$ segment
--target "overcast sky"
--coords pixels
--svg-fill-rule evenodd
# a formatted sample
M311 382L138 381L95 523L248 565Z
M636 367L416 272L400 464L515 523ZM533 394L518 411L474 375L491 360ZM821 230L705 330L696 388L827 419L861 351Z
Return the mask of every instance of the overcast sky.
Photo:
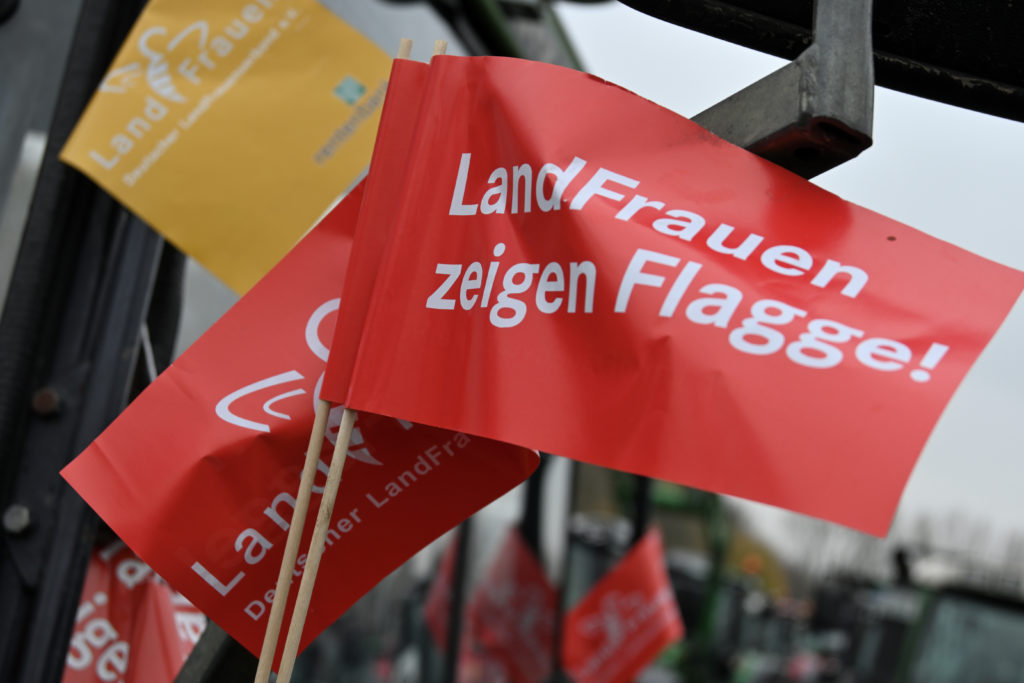
M1024 124L979 114L876 87L874 146L852 161L817 178L816 183L842 197L993 260L1024 271L1024 225L1019 207L1024 183ZM925 512L944 515L954 508L977 520L988 519L1000 530L1024 530L1024 506L1021 489L1024 484L1024 304L1019 300L1007 321L954 396L927 445L903 497L899 515L908 518ZM558 10L588 71L625 87L683 115L690 117L784 64L782 60L655 20L616 2L596 4L560 4ZM778 523L787 513L760 515Z

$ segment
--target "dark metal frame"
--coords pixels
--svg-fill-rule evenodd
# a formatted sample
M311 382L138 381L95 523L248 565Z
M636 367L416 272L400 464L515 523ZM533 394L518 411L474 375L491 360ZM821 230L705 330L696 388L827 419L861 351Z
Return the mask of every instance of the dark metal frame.
M166 249L162 240L81 175L60 163L56 156L139 10L140 4L111 0L85 0L76 32L49 136L50 143L44 159L0 325L0 467L2 478L0 505L5 515L0 567L0 679L10 683L55 683L60 680L84 572L99 521L58 475L58 470L83 448L123 409L134 376L141 328L152 312L160 348L167 350L176 328L182 257ZM164 311L150 307L158 278L161 283Z
M960 107L1024 122L1024 62L1020 57L1019 38L1024 32L1024 5L1006 0L880 0L874 2L872 23L874 63L878 85ZM626 4L655 17L738 44L792 60L812 43L812 0L621 0Z
M874 75L872 58L871 5L869 0L817 0L815 4L814 43L787 65L694 117L694 121L728 140L805 177L812 177L849 160L871 145Z

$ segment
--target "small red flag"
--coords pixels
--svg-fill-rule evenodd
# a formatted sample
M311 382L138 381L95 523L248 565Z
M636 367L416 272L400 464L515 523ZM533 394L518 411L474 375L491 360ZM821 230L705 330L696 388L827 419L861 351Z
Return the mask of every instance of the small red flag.
M110 526L149 565L250 651L259 653L288 530L339 300L334 293L347 263L361 192L355 192L339 205L287 257L145 391L62 474ZM540 460L535 452L482 438L360 412L353 431L344 480L327 535L326 548L302 640L303 647L367 591L420 548L528 477ZM335 408L332 432L325 439L301 548L308 548L341 410ZM292 575L301 575L306 555L300 554ZM289 611L298 591L291 590Z
M186 599L174 591L121 542L117 541L103 548L97 548L91 556L70 642L62 682L67 683L105 683L111 681L126 683L169 683L173 681L205 628L207 618Z
M399 205L396 200L408 161L408 152L415 135L421 101L426 87L428 65L420 62L396 59L393 64L369 172L363 185L365 193L357 220L350 265L343 280L346 294L341 303L338 317L346 323L335 330L322 393L328 400L344 403L380 262L387 247L391 227Z
M658 530L652 528L609 573L604 576L565 618L562 642L563 667L576 683L618 683L629 681L665 647L683 636L683 623L665 566L661 535Z
M469 607L470 617L463 620L461 631L461 639L457 660L456 680L460 683L505 683L511 680L503 659L486 645L480 632L481 625L471 614L475 606L472 602ZM441 558L437 574L431 585L424 604L424 619L427 628L439 650L446 652L448 644L448 634L452 607L454 571L458 542L457 537L449 544Z
M469 616L473 632L488 655L500 662L508 678L517 683L532 683L545 680L550 674L552 669L554 627L556 608L556 594L535 554L526 544L518 530L512 529L493 561L487 576L478 586L470 603Z

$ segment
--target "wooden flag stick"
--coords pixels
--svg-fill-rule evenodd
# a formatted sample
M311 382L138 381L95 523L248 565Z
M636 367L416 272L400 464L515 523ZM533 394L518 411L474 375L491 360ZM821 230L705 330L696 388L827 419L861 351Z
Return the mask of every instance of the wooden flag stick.
M277 679L277 683L289 683L298 649L320 562L325 546L326 537L340 484L356 415L356 411L345 408L343 415L315 525L290 622Z
M334 449L312 537L305 561L302 577L292 614L277 677L277 683L290 683L291 677L312 595L319 566L325 547L325 542L341 480L356 415L356 411L345 408ZM412 41L402 38L397 55L398 59L408 59L411 53ZM434 55L444 54L447 48L447 41L437 40L434 45ZM288 564L289 572L292 564ZM277 633L274 638L276 644Z
M331 407L330 403L324 400L319 400L316 405L315 415L290 525L261 651L255 679L256 683L268 683L290 585L310 501L312 486L316 472Z
M318 400L314 421L287 539L263 642L254 683L268 683L281 626L302 533L308 511L310 497L331 407L328 401ZM396 58L408 59L411 53L412 41L408 39L401 39ZM345 453L350 444L346 440ZM335 495L338 487L334 486ZM339 432L339 442L342 436Z
M399 59L409 59L411 54L412 40L403 37L400 42L396 57Z

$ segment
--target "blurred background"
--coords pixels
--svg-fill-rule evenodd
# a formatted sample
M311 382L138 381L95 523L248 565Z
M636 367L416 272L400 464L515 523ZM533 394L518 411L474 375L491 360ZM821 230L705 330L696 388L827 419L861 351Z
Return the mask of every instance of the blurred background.
M538 475L411 559L348 612L298 660L297 681L503 681L466 637L460 650L439 647L423 615L427 595L439 579L438 564L449 547L456 563L449 590L449 642L464 619L468 597L481 587L506 533L516 529L535 551L566 612L622 557L644 529L656 523L663 531L669 575L686 627L686 637L665 650L636 680L649 682L818 681L919 683L1024 682L1024 507L1019 494L1024 477L1024 309L1019 303L952 400L922 455L885 540L782 510L547 456ZM0 11L0 301L7 299L0 336L3 396L0 405L5 546L0 585L8 621L3 644L5 681L58 681L86 556L100 526L54 491L53 472L81 448L82 433L52 435L44 429L53 398L37 380L60 348L59 321L75 314L66 297L75 273L123 268L112 256L93 258L66 235L90 225L131 220L93 185L56 164L55 149L78 115L72 104L90 93L142 4L93 0L3 0ZM875 39L885 43L874 100L872 147L812 179L838 195L1003 264L1024 270L1024 227L1019 206L1024 166L1024 54L1003 36L1024 36L1024 13L1009 0L976 4L966 18L950 3L895 3L907 23L937 21L960 41L880 24L876 7ZM759 3L690 2L694 30L613 1L579 3L538 0L436 0L428 2L330 0L323 3L391 54L401 37L414 38L414 58L427 59L434 38L447 39L450 54L503 54L547 61L592 72L690 118L788 64L810 41L812 2L773 2L774 18L758 15ZM235 301L235 295L188 259L160 245L149 250L157 284L146 292L143 339L129 367L91 390L113 407L94 417L93 432L147 381L147 364L157 371L190 344ZM941 77L889 77L893 87L942 101L885 88L884 69L921 44L940 55L933 64L915 55L923 73L939 72L970 87L944 86ZM225 649L197 652L179 680L225 680L232 654ZM941 61L944 53L1011 55L1000 78ZM16 492L27 489L46 501L30 520L48 532L25 541ZM115 296L89 312L108 317L135 294L129 272ZM673 2L632 2L654 14L671 15ZM1005 99L991 98L970 78L1003 87ZM28 623L34 636L28 648L16 636ZM135 340L139 323L122 322Z

